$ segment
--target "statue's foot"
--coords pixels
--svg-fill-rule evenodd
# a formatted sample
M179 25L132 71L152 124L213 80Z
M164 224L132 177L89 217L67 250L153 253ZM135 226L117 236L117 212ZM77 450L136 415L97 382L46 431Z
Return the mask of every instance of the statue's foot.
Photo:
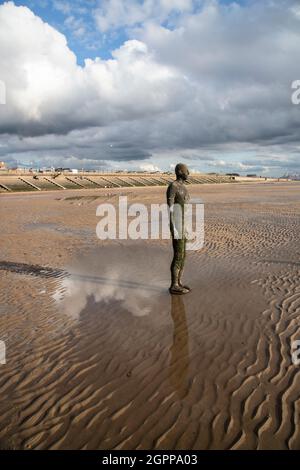
M171 286L169 290L170 294L179 295L183 295L189 293L189 290L185 288L182 286L177 285L175 286Z
M180 283L179 286L189 291L190 293L191 289L189 286L184 285Z

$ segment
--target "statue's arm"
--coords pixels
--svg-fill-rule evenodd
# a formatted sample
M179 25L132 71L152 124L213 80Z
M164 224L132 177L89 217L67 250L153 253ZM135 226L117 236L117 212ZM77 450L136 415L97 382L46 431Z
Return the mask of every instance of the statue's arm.
M176 231L174 216L174 206L175 202L176 190L173 184L170 184L167 191L167 203L169 207L170 211L170 226L171 232L173 236L175 235Z
M171 184L168 186L167 193L167 203L170 209L174 205L175 201L176 190L175 189L173 184Z

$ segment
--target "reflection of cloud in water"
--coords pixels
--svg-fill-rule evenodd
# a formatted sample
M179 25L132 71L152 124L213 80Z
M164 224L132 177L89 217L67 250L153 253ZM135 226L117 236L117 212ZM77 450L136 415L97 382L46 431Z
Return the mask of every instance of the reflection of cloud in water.
M123 309L128 311L136 316L148 315L159 303L159 299L167 290L169 283L169 257L167 251L154 246L129 245L125 246L115 245L117 246L101 247L77 260L66 270L71 274L60 281L60 286L53 296L64 313L78 319L91 297L95 303L103 302L108 304L113 301L119 302Z

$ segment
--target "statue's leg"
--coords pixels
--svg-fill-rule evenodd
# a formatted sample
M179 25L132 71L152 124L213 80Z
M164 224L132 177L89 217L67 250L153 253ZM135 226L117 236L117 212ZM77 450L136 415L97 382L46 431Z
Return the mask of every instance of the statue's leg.
M173 252L173 257L171 265L171 277L172 283L171 287L175 287L178 286L179 268L179 255L178 244L178 240L172 238Z
M181 252L180 265L178 280L179 285L189 291L192 290L187 286L182 284L182 278L184 267L186 255L186 238L182 240L182 244L183 244Z
M190 292L179 284L179 278L182 261L184 244L183 246L183 240L173 238L173 249L174 253L172 262L171 267L171 277L172 281L170 289L170 293L175 294L184 294Z

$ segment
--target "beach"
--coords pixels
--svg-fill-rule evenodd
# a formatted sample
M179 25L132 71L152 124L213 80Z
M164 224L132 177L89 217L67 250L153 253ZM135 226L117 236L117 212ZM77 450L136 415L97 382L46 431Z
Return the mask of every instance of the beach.
M300 368L291 361L291 342L299 340L300 289L299 278L300 182L253 183L189 185L191 196L203 198L205 210L205 243L201 250L188 252L184 278L193 290L186 296L170 296L168 289L170 282L171 243L167 240L125 240L101 241L96 237L97 207L103 202L117 205L119 196L127 196L129 203L164 203L166 187L111 188L5 194L0 194L1 239L0 280L0 339L6 345L6 364L0 364L0 449L300 449Z

